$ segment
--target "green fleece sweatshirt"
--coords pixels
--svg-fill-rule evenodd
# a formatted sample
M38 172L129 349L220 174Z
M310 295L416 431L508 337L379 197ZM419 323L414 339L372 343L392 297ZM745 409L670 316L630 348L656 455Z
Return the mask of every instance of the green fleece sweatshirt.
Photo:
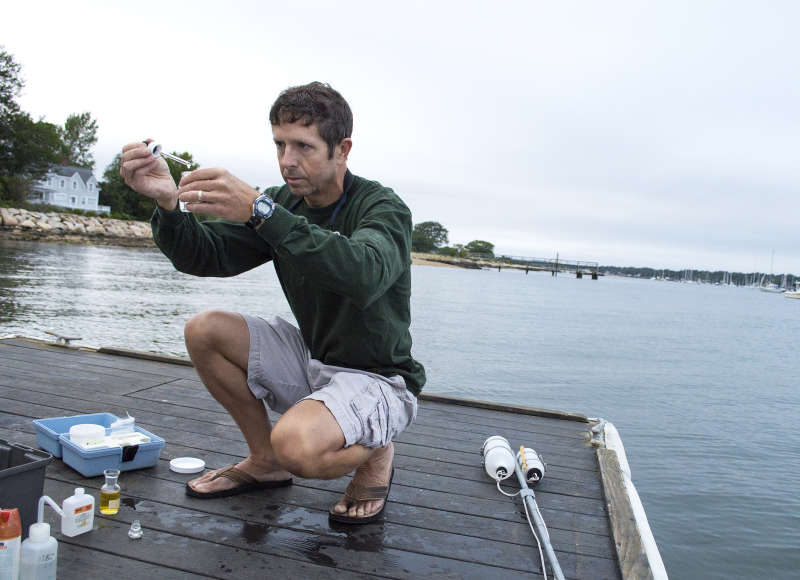
M410 314L410 254L412 223L410 211L392 189L348 173L345 179L345 199L337 211L338 202L324 208L311 208L290 193L288 186L270 188L265 191L277 201L274 213L256 232L243 224L220 220L199 222L193 214L156 209L151 222L155 243L179 271L198 276L233 276L272 260L280 282L312 357L327 364L365 370L386 376L402 375L411 393L418 395L425 382L424 367L411 357ZM258 311L261 304L245 305Z

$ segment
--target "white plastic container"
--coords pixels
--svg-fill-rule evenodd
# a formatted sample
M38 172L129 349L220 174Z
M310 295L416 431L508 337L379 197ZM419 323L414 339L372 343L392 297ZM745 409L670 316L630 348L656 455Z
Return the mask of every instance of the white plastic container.
M102 441L106 435L105 429L102 425L92 424L78 424L70 427L69 432L70 441L74 443L85 447L89 446L93 446Z
M545 466L540 456L531 448L524 448L524 457L520 454L522 453L517 451L516 458L522 468L527 483L538 483L542 478L545 471Z
M29 537L22 542L21 553L21 563L19 580L56 580L57 564L57 554L58 544L56 539L50 535L50 525L46 523L34 523L29 528Z
M109 435L114 436L134 433L135 419L128 412L127 417L118 419L109 426L110 431Z
M514 456L507 439L501 436L491 436L484 443L481 451L483 455L484 466L486 471L489 476L496 480L503 480L508 478L514 473L515 467Z
M61 524L61 533L69 537L73 537L92 530L93 528L94 509L95 503L93 495L85 494L84 488L76 488L74 495L65 499L62 505L63 514Z

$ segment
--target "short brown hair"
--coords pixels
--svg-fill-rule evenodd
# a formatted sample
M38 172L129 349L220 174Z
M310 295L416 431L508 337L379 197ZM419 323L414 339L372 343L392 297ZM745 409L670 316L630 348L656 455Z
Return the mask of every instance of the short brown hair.
M327 143L329 150L329 158L332 158L335 146L352 135L353 117L349 105L341 95L327 84L315 81L305 85L288 88L281 93L271 108L269 118L271 125L301 121L306 127L316 123L321 138Z

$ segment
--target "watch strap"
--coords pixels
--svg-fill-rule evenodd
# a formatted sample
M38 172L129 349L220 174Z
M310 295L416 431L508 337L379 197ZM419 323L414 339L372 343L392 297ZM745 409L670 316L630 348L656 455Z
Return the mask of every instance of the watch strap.
M247 222L244 224L249 228L254 230L256 229L263 223L262 219L255 216L251 216Z

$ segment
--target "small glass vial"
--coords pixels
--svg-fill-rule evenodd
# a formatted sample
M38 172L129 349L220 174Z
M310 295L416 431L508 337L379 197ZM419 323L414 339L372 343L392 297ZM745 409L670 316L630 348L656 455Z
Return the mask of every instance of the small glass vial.
M136 540L141 538L143 534L143 531L139 520L133 520L128 533L129 538Z
M191 213L191 210L188 209L186 205L187 202L181 201L179 199L179 207L181 212L187 213ZM181 180L186 176L192 172L190 171L182 171L181 174Z
M100 504L99 508L101 513L108 515L113 515L118 513L120 504L121 489L117 482L120 472L118 469L108 469L104 471L105 478L105 482L100 491Z

